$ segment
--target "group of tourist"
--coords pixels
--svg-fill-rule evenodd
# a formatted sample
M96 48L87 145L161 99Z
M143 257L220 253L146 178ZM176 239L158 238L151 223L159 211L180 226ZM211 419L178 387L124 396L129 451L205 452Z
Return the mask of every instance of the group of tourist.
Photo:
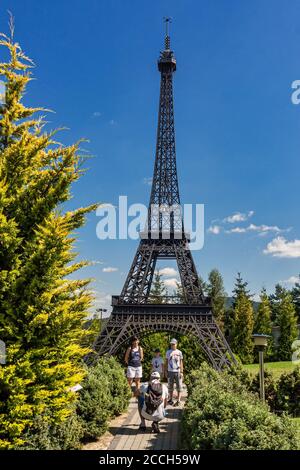
M127 379L130 386L135 382L135 394L138 399L138 408L141 419L140 430L145 432L146 428L146 420L152 421L152 432L159 433L159 422L165 417L167 405L174 406L180 406L181 402L181 397L183 374L183 357L182 353L177 347L178 342L174 337L170 342L170 348L167 350L165 358L162 357L160 349L155 349L151 364L151 373L149 381L141 384L141 379L143 374L142 365L144 354L138 338L135 335L131 340L131 344L127 349L125 355L125 362L127 366ZM173 401L174 391L174 385L176 385L177 398L175 402ZM164 378L167 378L168 388L162 383Z

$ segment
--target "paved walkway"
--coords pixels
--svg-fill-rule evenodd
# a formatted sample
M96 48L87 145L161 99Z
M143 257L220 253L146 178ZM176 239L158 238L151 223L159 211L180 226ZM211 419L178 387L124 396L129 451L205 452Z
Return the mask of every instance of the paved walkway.
M151 434L151 422L146 422L148 431L144 432L139 431L140 418L137 408L137 402L136 398L132 398L130 402L128 413L119 427L115 429L110 428L110 433L114 435L108 447L108 450L144 450L148 449L159 450L174 450L178 449L180 438L180 423L184 401L186 396L186 389L183 390L183 403L180 408L167 406L167 416L160 424L160 434Z

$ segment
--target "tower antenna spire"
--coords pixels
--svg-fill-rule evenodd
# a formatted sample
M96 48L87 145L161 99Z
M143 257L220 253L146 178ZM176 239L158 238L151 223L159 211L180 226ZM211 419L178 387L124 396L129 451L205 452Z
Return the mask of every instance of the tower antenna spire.
M163 22L164 20L165 26L165 49L168 50L170 49L170 38L169 31L170 27L169 26L172 21L172 18L170 17L164 17Z

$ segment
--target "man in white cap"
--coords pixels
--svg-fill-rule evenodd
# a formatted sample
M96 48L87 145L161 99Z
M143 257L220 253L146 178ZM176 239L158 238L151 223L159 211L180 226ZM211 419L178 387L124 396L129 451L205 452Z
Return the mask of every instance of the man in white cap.
M166 354L166 359L165 370L167 370L168 378L169 399L168 403L171 405L180 406L183 375L183 356L181 351L177 347L177 341L174 337L170 342L170 348ZM173 399L174 383L176 384L177 400L174 405Z
M165 408L167 405L168 394L168 390L166 386L161 383L160 378L160 374L156 371L151 374L149 383L142 384L138 392L138 405L141 421L139 429L142 431L146 431L146 426L145 421L147 420L152 421L152 432L156 433L160 432L158 423L165 417Z

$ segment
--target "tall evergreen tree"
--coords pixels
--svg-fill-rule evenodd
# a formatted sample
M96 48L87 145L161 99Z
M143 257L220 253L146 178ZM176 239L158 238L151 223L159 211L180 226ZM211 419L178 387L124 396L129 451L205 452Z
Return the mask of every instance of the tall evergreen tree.
M280 304L282 296L285 294L286 290L281 284L277 284L275 287L275 292L269 296L271 308L271 319L274 324L275 324L277 320L278 308Z
M279 327L280 333L277 351L277 360L291 360L292 354L292 342L297 339L298 335L296 312L291 293L286 289L277 284L275 296L273 298L273 304L275 307L275 311L276 315L275 322Z
M253 348L254 350L252 335L253 334L254 318L252 303L250 296L249 290L247 289L248 283L243 281L243 280L239 272L234 289L233 305L231 313L230 328L230 335L233 352L237 354L243 363L251 363L253 360Z
M226 298L226 293L224 287L222 275L220 273L217 269L213 269L209 274L207 288L207 294L211 299L213 309L213 313L216 320L220 327L223 329L224 325L225 316Z
M240 272L239 271L236 279L235 284L233 291L233 307L235 307L236 303L237 302L240 295L243 294L248 298L250 299L251 298L250 291L248 288L248 282L243 280L243 279Z
M64 421L71 412L75 394L69 389L83 379L82 357L87 351L79 345L85 333L83 325L92 296L87 289L88 280L72 280L66 277L86 264L85 262L75 262L73 231L83 225L85 216L94 206L67 212L58 209L62 203L70 199L70 185L80 177L81 158L78 152L78 144L66 147L54 141L54 132L48 133L43 130L43 119L35 116L42 108L26 107L22 101L26 87L31 78L30 70L33 65L13 39L13 34L9 37L1 35L0 45L8 51L9 61L0 64L0 75L5 84L5 97L0 106L0 308L0 337L6 344L6 364L0 367L0 449L10 449L23 444L22 436L31 427L34 417L40 416L50 425Z
M166 302L167 290L164 283L162 279L162 275L157 271L154 276L154 279L150 294L150 303L157 304L164 303Z
M260 295L260 302L257 311L255 315L254 332L260 334L265 334L270 336L268 342L268 346L266 354L267 357L272 357L274 353L274 343L272 333L271 308L270 301L265 288L263 288Z
M298 323L300 323L300 274L299 276L299 281L295 283L295 285L293 289L291 291L292 296L295 307L297 318Z
M250 291L247 289L248 283L242 280L241 273L238 273L235 283L233 291L232 299L232 303L230 307L226 309L225 314L225 318L224 325L225 335L229 338L231 337L233 325L234 310L236 305L237 300L240 294L243 294L250 298Z

